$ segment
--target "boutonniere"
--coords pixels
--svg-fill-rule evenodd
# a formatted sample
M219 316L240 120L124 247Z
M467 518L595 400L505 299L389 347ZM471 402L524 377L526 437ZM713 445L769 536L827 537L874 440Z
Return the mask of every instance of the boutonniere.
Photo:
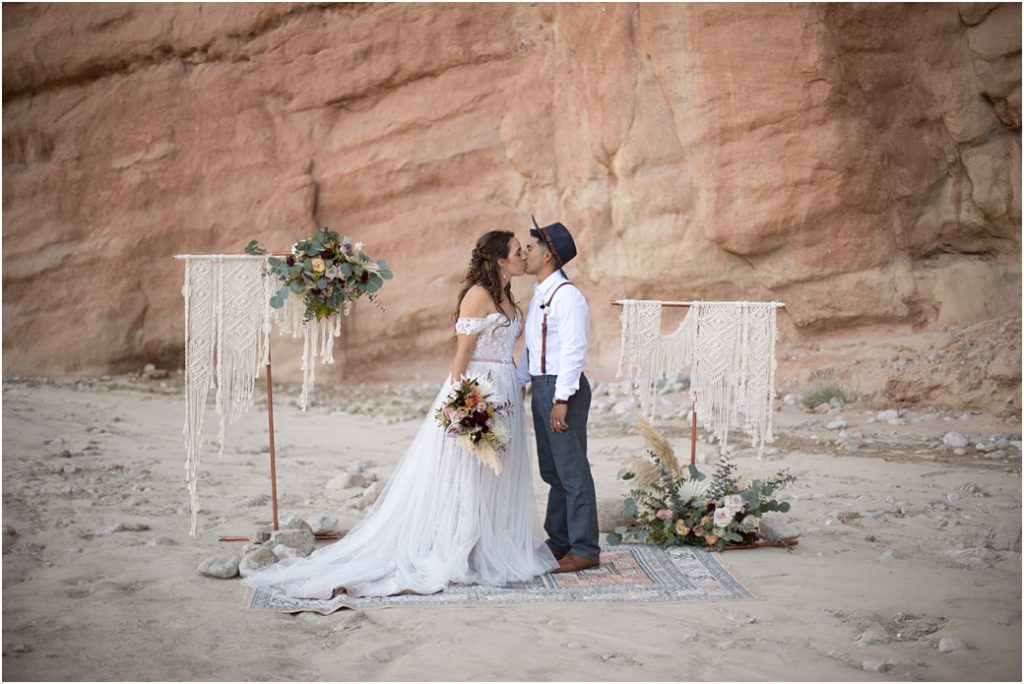
M544 316L550 315L549 314L549 310L550 312L551 305L546 303L544 303L540 305L540 310Z

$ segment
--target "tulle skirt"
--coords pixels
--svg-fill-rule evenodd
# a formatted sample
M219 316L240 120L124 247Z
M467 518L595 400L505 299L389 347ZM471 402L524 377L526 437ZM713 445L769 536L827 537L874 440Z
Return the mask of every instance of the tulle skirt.
M243 580L243 585L275 588L293 597L327 599L342 590L353 596L384 596L407 592L429 594L443 590L449 583L497 585L526 580L558 566L546 543L535 506L526 424L521 396L511 363L472 361L466 374L489 373L500 398L513 402L508 418L509 440L502 456L502 474L496 475L437 426L433 412L443 404L451 389L451 378L447 378L417 432L376 502L361 521L340 541L315 551L306 558L287 558Z

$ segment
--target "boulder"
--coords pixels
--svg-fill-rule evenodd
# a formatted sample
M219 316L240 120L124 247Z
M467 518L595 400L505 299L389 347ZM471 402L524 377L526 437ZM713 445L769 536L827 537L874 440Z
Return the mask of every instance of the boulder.
M201 562L197 567L199 574L209 577L221 579L230 579L236 577L238 574L240 559L238 555L217 555L208 558Z
M279 558L272 549L268 547L260 547L244 555L241 559L238 565L239 574L244 578L249 576L261 569L277 562Z
M297 549L303 555L307 555L315 549L316 542L315 537L310 529L282 529L273 533L267 543L268 547L276 547L278 544Z
M621 526L629 526L634 522L633 518L625 515L625 500L621 497L598 497L597 502L599 532L610 532Z

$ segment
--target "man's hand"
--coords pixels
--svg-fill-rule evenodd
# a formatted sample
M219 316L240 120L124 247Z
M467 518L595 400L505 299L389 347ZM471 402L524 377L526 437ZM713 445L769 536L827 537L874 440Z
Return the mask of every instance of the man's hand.
M569 427L566 420L568 406L565 404L557 404L553 405L550 417L550 427L555 432L561 433L566 431Z
M525 401L526 393L526 387L524 384L522 387L522 397L523 401Z

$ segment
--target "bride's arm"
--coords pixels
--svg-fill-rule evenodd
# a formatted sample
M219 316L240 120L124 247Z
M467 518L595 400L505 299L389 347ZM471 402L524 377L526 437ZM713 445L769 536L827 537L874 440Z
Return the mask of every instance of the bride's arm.
M474 286L466 294L460 306L460 318L479 318L487 316L491 302L490 295L483 287ZM465 373L479 333L474 334L457 334L457 347L451 371L451 378L454 383Z

